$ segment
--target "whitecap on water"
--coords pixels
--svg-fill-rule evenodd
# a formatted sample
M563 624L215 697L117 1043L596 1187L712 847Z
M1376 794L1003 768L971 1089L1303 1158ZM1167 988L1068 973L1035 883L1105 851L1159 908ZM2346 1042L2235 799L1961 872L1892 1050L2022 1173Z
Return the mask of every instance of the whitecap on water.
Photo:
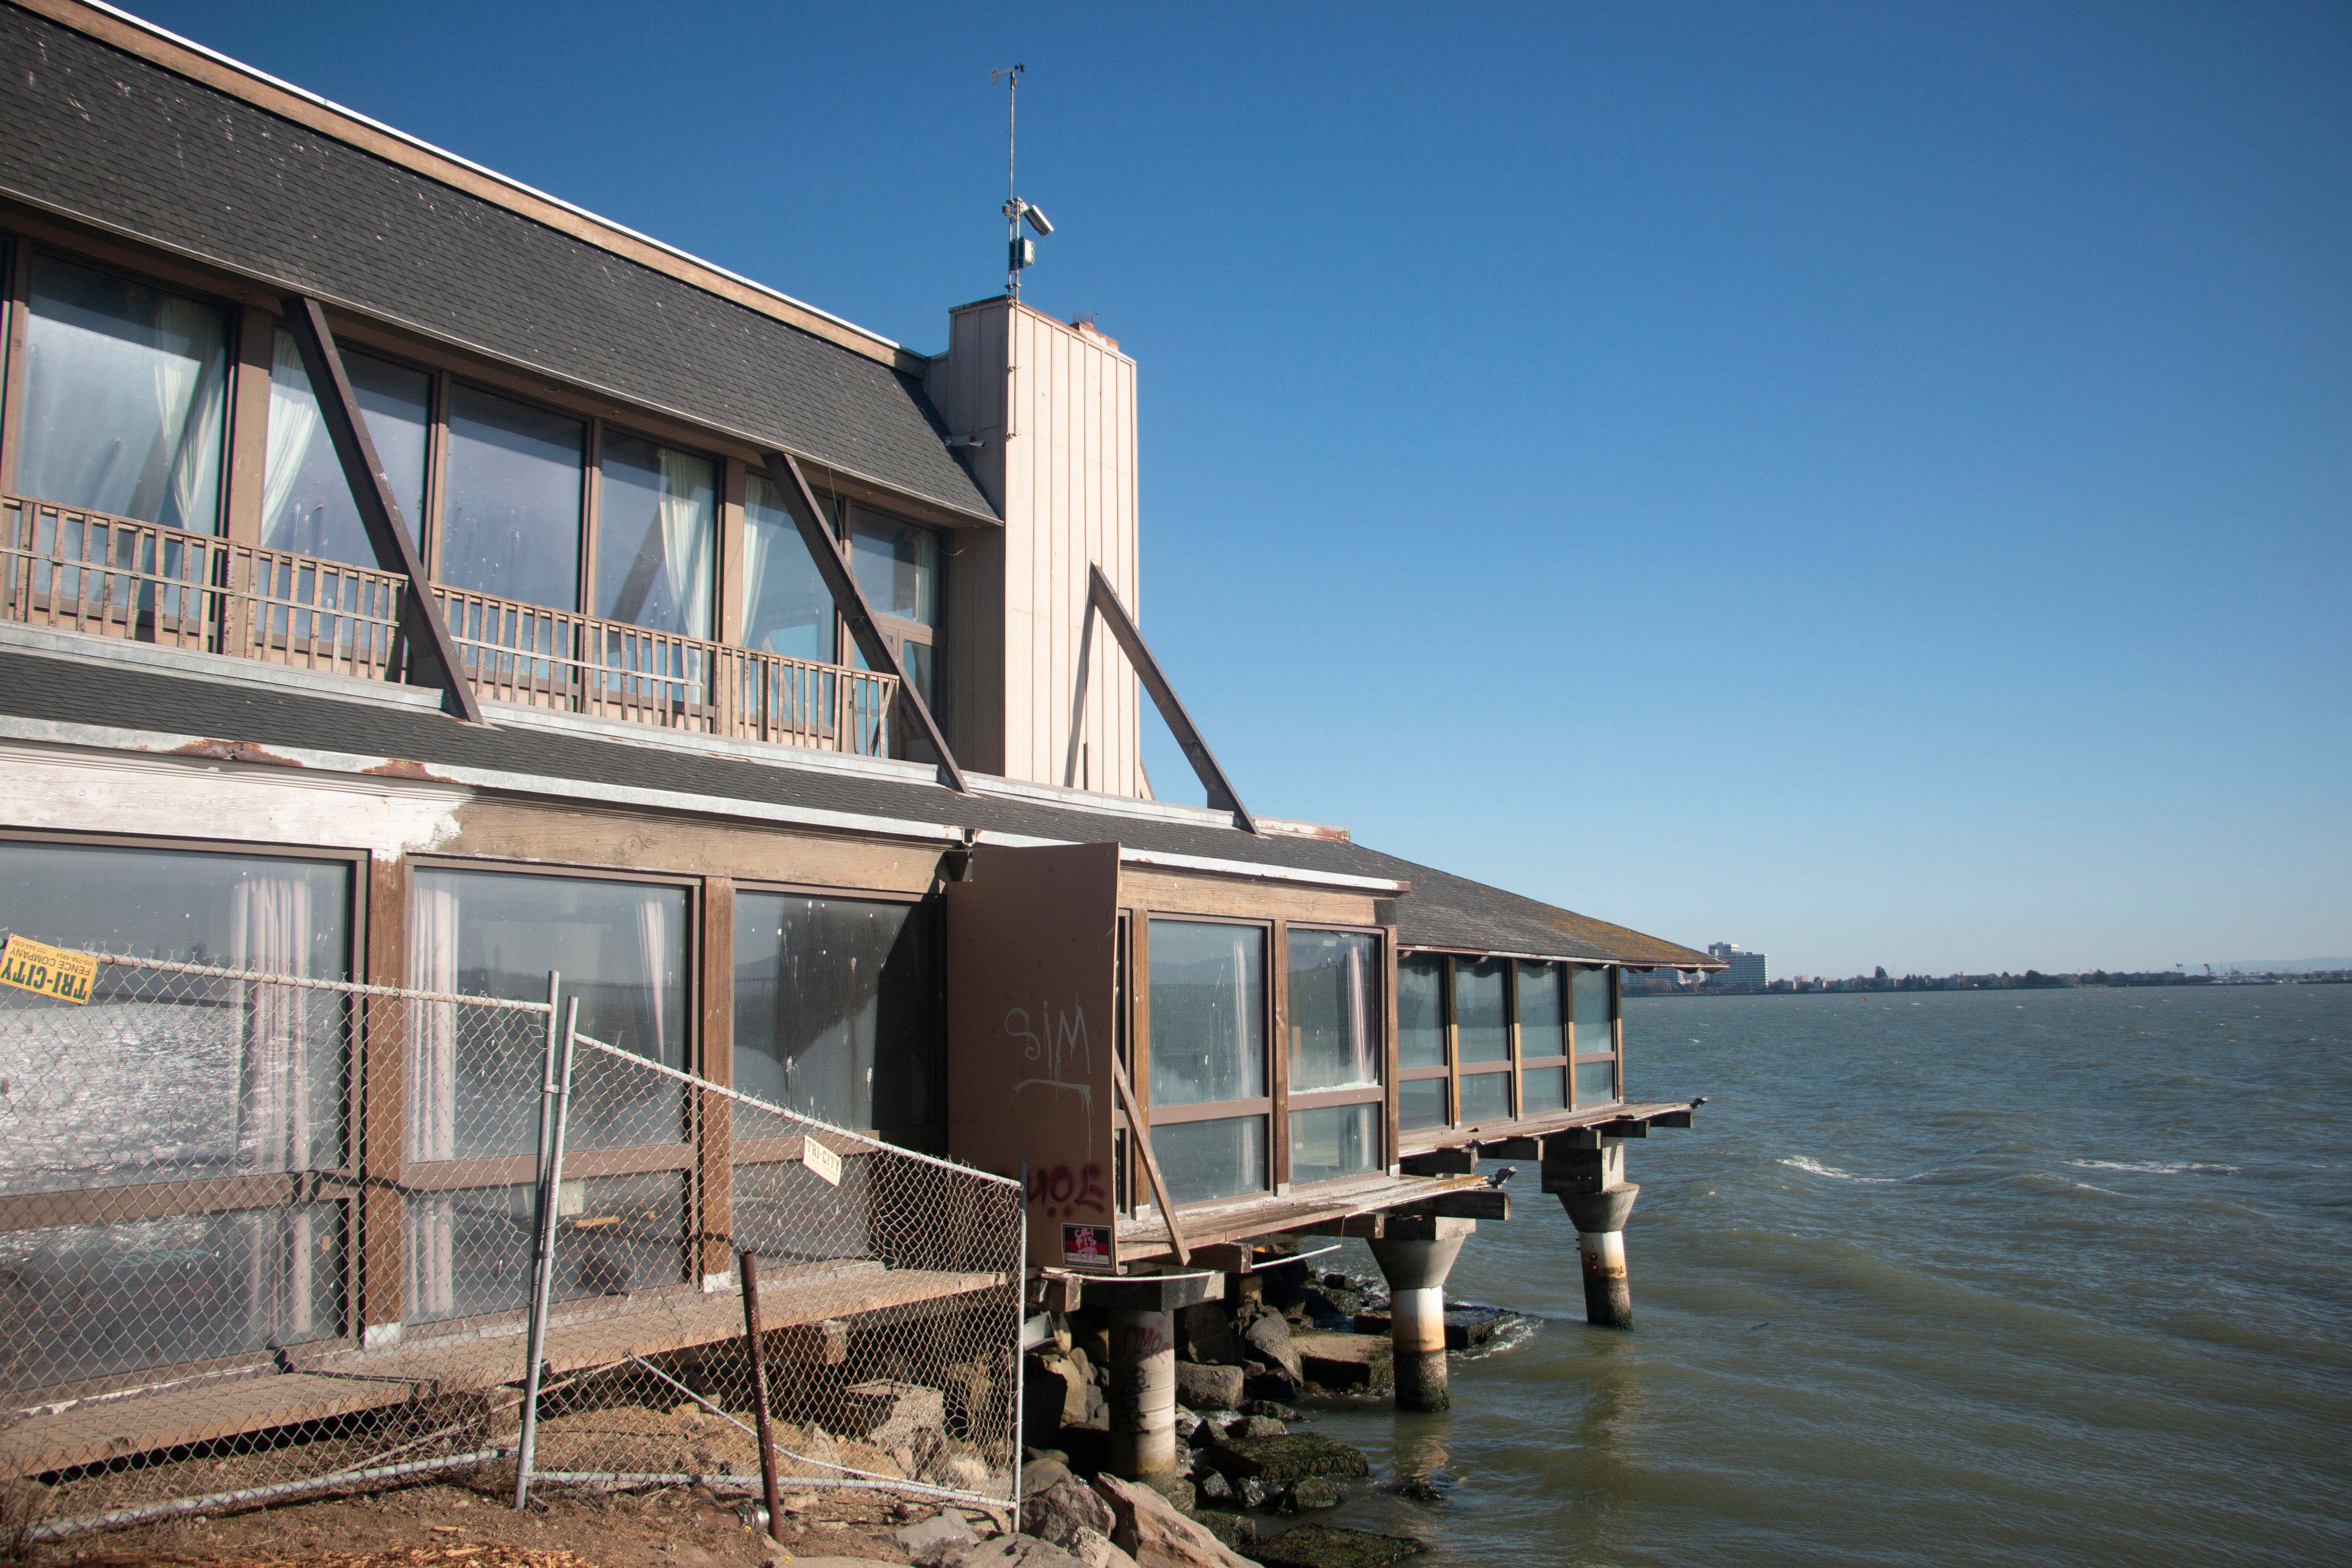
M1874 1184L1890 1184L1897 1182L1897 1178L1873 1177L1857 1175L1820 1163L1807 1156L1783 1157L1777 1162L1814 1174L1839 1180Z
M2240 1174L2240 1168L2232 1165L2194 1162L2138 1161L2130 1162L2074 1159L2065 1163L2079 1168L2170 1174L2201 1173Z

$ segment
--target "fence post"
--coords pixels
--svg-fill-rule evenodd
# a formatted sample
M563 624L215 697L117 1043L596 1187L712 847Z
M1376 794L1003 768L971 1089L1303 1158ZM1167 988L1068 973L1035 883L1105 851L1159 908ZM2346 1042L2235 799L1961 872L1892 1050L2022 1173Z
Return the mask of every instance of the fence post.
M547 1315L552 1279L556 1233L560 1223L562 1170L579 1002L576 994L566 1003L560 1067L555 1059L552 1010L550 1015L549 1061L551 1070L542 1101L542 1137L539 1195L534 1205L537 1226L530 1293L525 1390L518 1449L517 1509L526 1507L533 1462ZM551 972L551 1001L559 976Z
M756 1254L747 1249L739 1254L739 1269L753 1396L754 1415L769 1535L772 1541L782 1542L780 1498L772 1427L758 1291Z
M1027 1159L1018 1162L1019 1188L1014 1197L1017 1215L1017 1238L1012 1270L1014 1288L1013 1361L1012 1416L1013 1452L1011 1459L1013 1529L1019 1529L1019 1516L1024 1500L1021 1478L1025 1458L1025 1392L1027 1300L1026 1292L1029 1167Z

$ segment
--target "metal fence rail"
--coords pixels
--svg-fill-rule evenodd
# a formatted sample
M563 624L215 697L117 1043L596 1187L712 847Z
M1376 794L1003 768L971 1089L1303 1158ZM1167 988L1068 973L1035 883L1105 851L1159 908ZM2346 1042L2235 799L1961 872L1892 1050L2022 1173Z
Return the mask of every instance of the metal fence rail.
M1021 1215L1017 1184L824 1124L562 1027L553 1000L490 999L350 984L273 970L102 956L86 1005L0 989L0 1532L32 1541L146 1519L468 1470L498 1486L685 1484L756 1490L761 1468L736 1254L757 1254L777 1465L789 1488L874 1487L1003 1509L1016 1504Z

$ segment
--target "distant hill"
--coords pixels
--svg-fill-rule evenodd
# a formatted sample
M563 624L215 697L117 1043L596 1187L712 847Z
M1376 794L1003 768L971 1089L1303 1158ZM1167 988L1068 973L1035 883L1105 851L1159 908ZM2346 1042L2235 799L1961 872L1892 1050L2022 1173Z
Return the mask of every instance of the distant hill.
M2294 973L2352 969L2352 957L2326 957L2290 960L2236 961L2210 964L2216 973ZM2191 969L2201 969L2203 965L2192 965Z

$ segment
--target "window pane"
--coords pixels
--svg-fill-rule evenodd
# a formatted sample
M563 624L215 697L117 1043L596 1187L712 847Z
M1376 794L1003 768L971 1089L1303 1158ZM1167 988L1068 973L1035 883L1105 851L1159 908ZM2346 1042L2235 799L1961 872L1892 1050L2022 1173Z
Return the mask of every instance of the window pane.
M1475 963L1457 963L1455 967L1457 1037L1462 1062L1470 1063L1508 1060L1509 1054L1506 988L1506 960L1488 959Z
M1265 931L1254 926L1153 920L1149 927L1150 1100L1154 1105L1177 1105L1261 1097L1266 1093L1265 1049Z
M636 437L608 434L602 439L594 613L604 617L702 639L709 637L716 550L714 465L707 458L661 447Z
M686 1064L686 894L682 889L581 879L422 868L415 874L411 906L409 984L427 991L543 1001L550 970L562 972L562 999L580 998L580 1030L597 1040L675 1068ZM409 1159L425 1161L530 1154L536 1148L538 1100L543 1064L544 1020L534 1014L457 1014L453 1008L437 1019L429 1011L413 1028L408 1112ZM566 1146L585 1149L671 1142L683 1139L683 1090L674 1082L586 1054L573 1097ZM436 1026L453 1036L431 1051Z
M1266 1189L1266 1117L1247 1117L1160 1125L1150 1129L1155 1151L1172 1203L1181 1204Z
M1521 961L1517 975L1521 1058L1525 1059L1567 1056L1566 1005L1561 965Z
M1287 937L1291 1089L1296 1092L1379 1083L1379 1060L1373 1039L1372 972L1377 955L1376 939L1368 934L1291 929Z
M80 1007L11 988L0 992L0 1079L6 1082L9 1135L0 1138L0 1192L23 1193L334 1168L344 1164L348 1003L336 993L184 978L162 986L154 974L101 966L91 1002ZM348 978L350 868L334 862L58 844L0 842L0 921L12 931L67 948L331 979Z
M0 1363L0 1389L21 1390L337 1337L343 1331L343 1210L340 1203L316 1204L127 1223L13 1231L0 1235L0 1278L9 1281L9 1356Z
M369 567L379 564L329 437L293 335L281 328L274 334L261 540L266 546ZM342 357L371 438L390 479L394 498L414 542L421 542L431 389L430 375L346 350Z
M1445 1126L1448 1121L1446 1100L1448 1084L1444 1078L1403 1081L1399 1087L1400 1125L1402 1131Z
M735 1085L745 1092L824 1121L856 1129L929 1129L943 1123L937 910L933 905L832 900L744 892L738 894L735 942ZM747 1110L737 1117L740 1127L772 1119Z
M1559 1067L1525 1069L1521 1075L1521 1116L1562 1110L1567 1107L1568 1068Z
M826 664L836 662L833 602L780 490L761 473L747 474L743 563L743 646L792 658Z
M1605 968L1577 966L1572 969L1575 1034L1575 1054L1590 1055L1614 1050L1613 1033L1610 1026L1608 972Z
M936 651L932 645L908 639L900 642L898 649L902 665L909 682L922 698L926 706L936 710L935 680Z
M1445 1065L1445 1026L1444 999L1444 958L1432 955L1415 955L1400 958L1398 973L1398 1026L1400 1067L1426 1068Z
M437 580L459 587L562 609L579 608L580 520L585 426L581 422L460 384L452 388L446 526Z
M1618 1097L1614 1083L1615 1064L1614 1059L1577 1064L1574 1068L1575 1078L1576 1104L1580 1107L1612 1103Z
M872 609L877 614L936 627L938 624L938 535L934 531L859 508L853 510L852 563L856 579Z
M1460 1082L1461 1105L1457 1121L1464 1124L1510 1118L1509 1090L1511 1073L1507 1069L1461 1077Z
M520 1310L528 1304L526 1279L534 1246L530 1184L407 1194L405 1216L413 1259L420 1248L438 1256L438 1281L414 1267L407 1271L404 1319L425 1322ZM564 1181L561 1197L553 1301L620 1294L680 1282L686 1276L682 1226L684 1178L675 1172Z
M1298 1184L1376 1170L1381 1166L1379 1103L1317 1108L1290 1114L1291 1183Z
M23 447L17 480L21 493L124 517L209 533L216 531L226 386L227 328L225 312L197 301L44 255L33 258L27 329Z

